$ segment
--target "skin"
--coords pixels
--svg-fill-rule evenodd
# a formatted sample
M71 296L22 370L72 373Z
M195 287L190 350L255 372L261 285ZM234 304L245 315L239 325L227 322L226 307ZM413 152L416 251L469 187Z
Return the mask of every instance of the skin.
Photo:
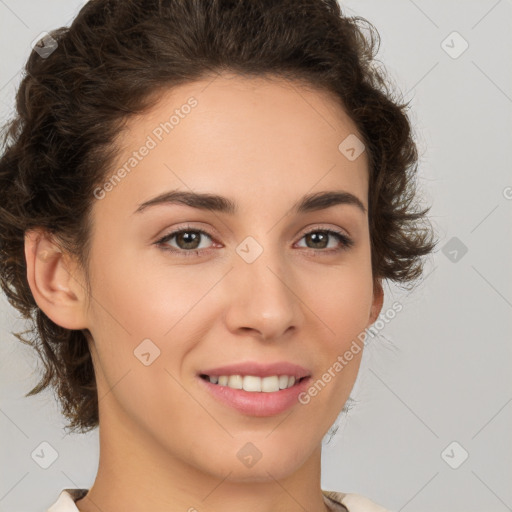
M337 149L341 141L358 130L339 104L327 93L278 79L248 78L227 74L180 86L165 93L156 106L142 116L131 119L117 141L123 149L118 166L145 142L147 135L193 95L199 104L116 186L100 200L93 198L93 233L90 266L91 300L85 292L85 278L75 261L41 230L26 233L27 276L37 304L56 323L68 329L88 329L99 394L100 458L97 477L87 496L76 503L81 512L184 511L193 509L215 512L326 511L320 487L322 439L338 416L354 385L362 354L362 350L306 405L298 403L282 414L266 417L247 416L216 401L203 387L196 374L201 369L248 360L263 362L290 361L310 369L314 383L380 314L383 298L382 285L372 277L368 214L346 203L303 215L290 214L290 207L305 194L339 189L355 194L368 209L368 160L365 152L351 162ZM179 204L159 205L134 215L139 204L170 189L221 194L239 203L237 215L199 210ZM187 225L210 233L200 239L200 255L184 257L156 245L159 238ZM355 242L348 250L332 235L323 246L305 233L338 228ZM264 249L251 265L237 254L236 247L249 235ZM147 367L133 353L146 337L160 349L160 355ZM246 467L236 454L249 441L263 454L254 466ZM166 242L167 247L185 253L188 245L177 237Z

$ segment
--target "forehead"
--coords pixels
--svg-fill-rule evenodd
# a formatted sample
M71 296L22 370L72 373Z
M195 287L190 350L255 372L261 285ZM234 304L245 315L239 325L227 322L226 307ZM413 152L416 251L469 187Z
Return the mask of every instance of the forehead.
M108 195L111 201L123 188L126 201L134 204L163 191L173 189L221 192L234 196L244 194L247 200L255 197L274 199L279 190L284 202L286 194L297 197L316 190L348 188L366 203L368 173L366 152L353 160L347 158L340 147L344 141L354 136L361 139L354 123L332 93L279 78L245 77L226 74L182 85L161 92L156 104L142 115L129 119L117 140L122 150L113 172L127 162L132 154L145 146L152 147L130 167L125 165L129 175Z
M312 145L321 141L337 150L338 143L347 135L354 134L362 139L355 124L345 110L340 99L332 93L305 83L287 80L276 76L260 76L248 77L225 72L211 77L158 91L156 104L139 116L131 117L116 141L122 145L136 147L142 133L153 133L158 140L176 138L181 132L184 136L188 125L192 125L195 138L204 146L209 140L216 141L222 136L221 129L245 140L244 148L250 146L251 139L244 137L247 133L238 133L237 129L242 127L251 128L249 133L261 140L273 141L275 146L281 144L285 146L307 142Z

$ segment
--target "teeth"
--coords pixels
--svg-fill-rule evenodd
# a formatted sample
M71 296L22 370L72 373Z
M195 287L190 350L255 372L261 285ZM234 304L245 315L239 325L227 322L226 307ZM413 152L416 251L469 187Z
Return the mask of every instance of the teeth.
M281 389L279 385L279 377L275 376L269 376L261 379L261 391L264 392L273 392L278 391ZM286 378L286 384L288 384L288 380L287 376L283 376Z
M235 389L242 389L249 392L276 392L282 389L288 388L294 385L296 380L294 376L281 375L263 377L253 376L230 375L230 376L223 375L221 376L208 376L209 381L215 384L229 387Z
M229 378L228 383L227 383L229 387L236 389L242 389L243 387L243 380L241 376L239 375L231 375Z
M262 378L255 376L245 376L243 379L243 388L245 391L254 392L261 392L262 390Z
M288 384L289 377L285 375L283 375L279 377L279 387L280 389L284 389L287 388Z

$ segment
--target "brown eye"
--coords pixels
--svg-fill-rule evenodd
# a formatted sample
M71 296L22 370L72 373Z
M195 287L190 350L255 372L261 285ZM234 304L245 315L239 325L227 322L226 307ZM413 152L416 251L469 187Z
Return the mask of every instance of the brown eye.
M306 246L313 250L317 250L325 252L329 252L341 250L345 250L353 246L354 242L343 233L333 230L322 230L316 229L305 234L302 237L311 243ZM327 249L331 238L335 238L342 247L331 247L331 251Z
M180 249L197 249L202 235L196 232L188 231L182 231L174 235L176 242Z
M210 247L200 247L203 238L206 237L211 240L212 236L202 230L190 228L186 228L171 232L156 242L156 244L160 246L165 250L181 255L186 256L198 255L203 251L207 251ZM175 238L175 246L168 243Z
M316 231L318 232L309 233L305 235L306 239L311 241L314 249L322 249L326 248L329 241L330 235L324 231Z
M209 251L213 247L200 247L204 237L213 240L213 236L203 230L186 227L172 232L166 235L155 243L163 249L179 256L199 256ZM318 229L318 228L303 235L301 239L306 239L306 248L316 252L330 254L349 249L355 244L348 236L341 232L330 229ZM337 241L338 245L328 247L332 240ZM173 244L169 243L174 240Z

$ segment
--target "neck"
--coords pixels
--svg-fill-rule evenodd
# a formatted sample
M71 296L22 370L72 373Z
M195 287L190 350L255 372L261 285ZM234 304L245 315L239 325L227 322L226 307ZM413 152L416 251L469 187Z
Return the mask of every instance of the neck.
M312 453L306 461L292 472L283 476L278 468L265 466L264 456L255 464L254 469L259 466L257 473L241 476L237 472L241 463L233 459L233 470L215 473L172 454L161 443L125 418L116 422L114 414L105 422L100 413L100 457L96 480L86 496L75 503L81 512L139 512L145 510L156 512L222 512L238 512L242 509L246 512L302 512L306 510L318 512L328 512L321 490L321 443Z

